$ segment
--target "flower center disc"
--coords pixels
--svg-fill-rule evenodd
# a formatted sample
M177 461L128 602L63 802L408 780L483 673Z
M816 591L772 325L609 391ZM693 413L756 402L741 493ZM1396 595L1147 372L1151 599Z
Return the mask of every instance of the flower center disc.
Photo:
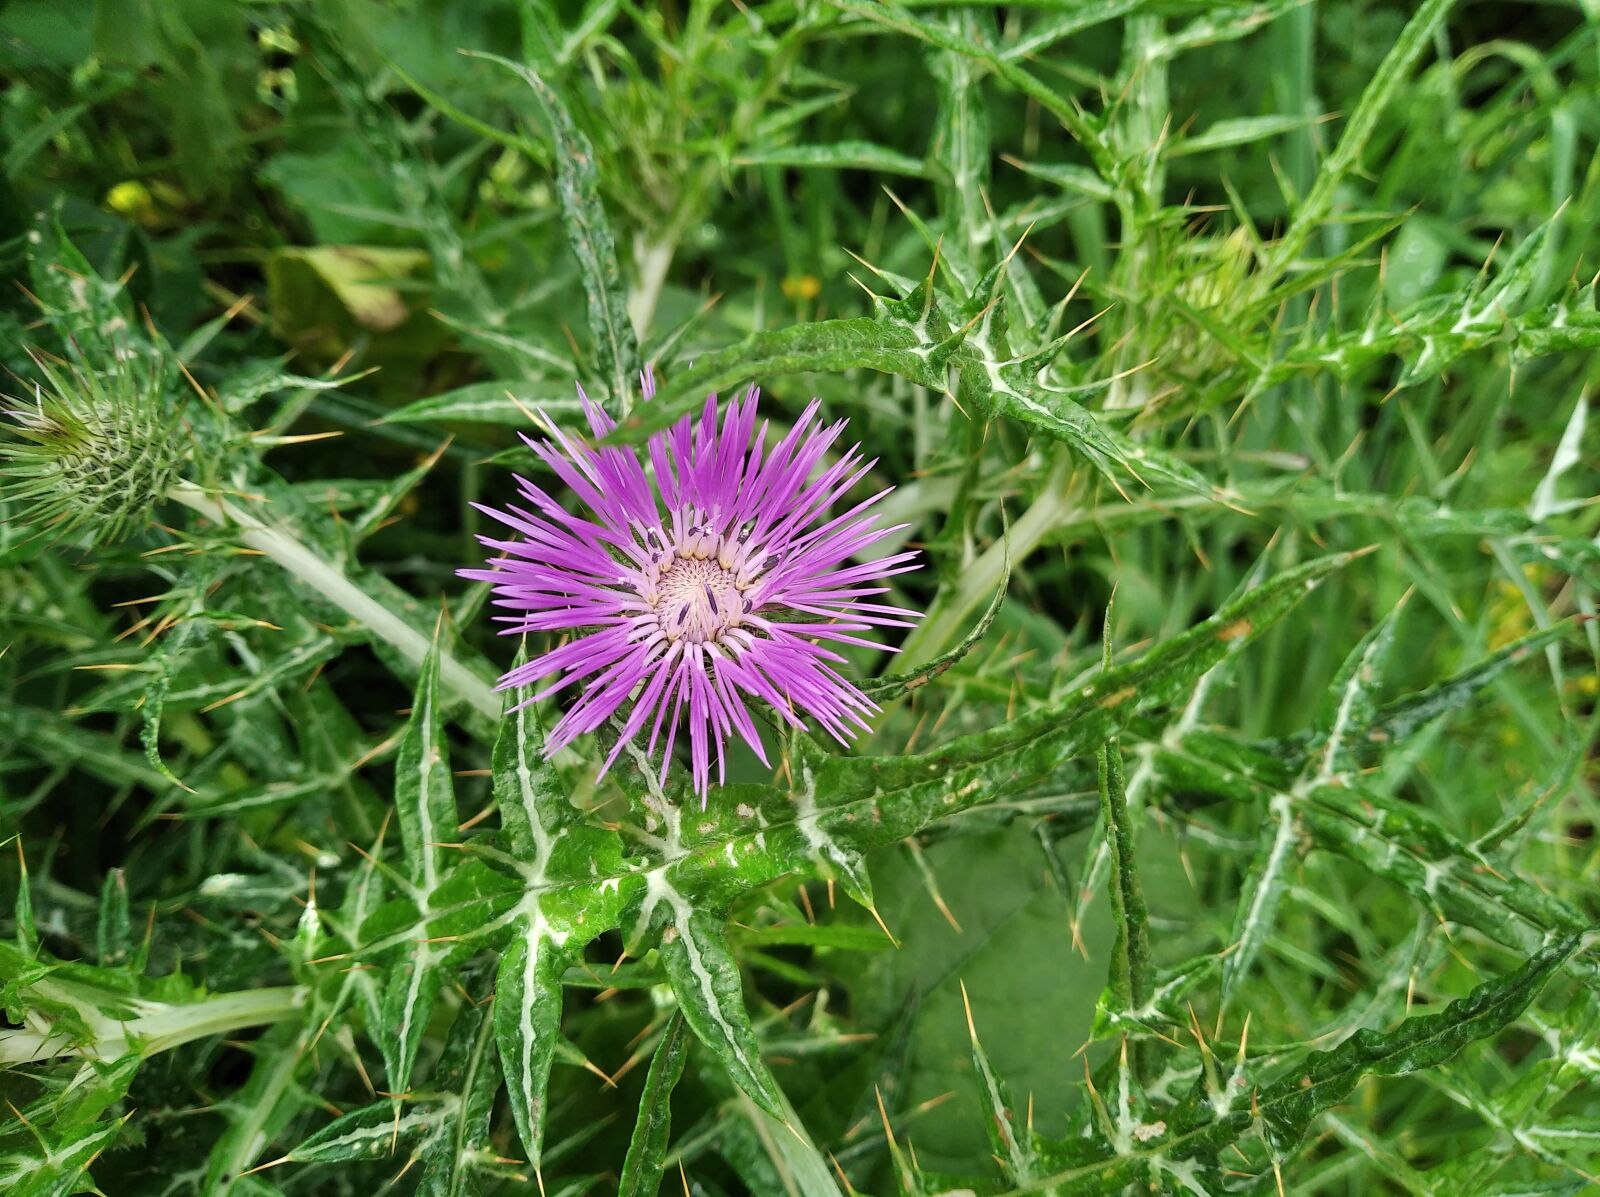
M655 607L662 629L670 640L682 638L696 644L719 639L726 630L738 625L745 611L746 601L738 586L735 573L722 567L717 558L675 557L657 578Z

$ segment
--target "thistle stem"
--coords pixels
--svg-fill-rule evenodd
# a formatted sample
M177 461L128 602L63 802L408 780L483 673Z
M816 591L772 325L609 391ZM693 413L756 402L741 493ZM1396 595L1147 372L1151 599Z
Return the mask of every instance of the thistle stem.
M1069 495L1070 455L1060 451L1040 493L1020 519L1010 526L1007 538L991 544L961 576L953 590L943 592L908 638L895 665L898 670L913 671L936 658L958 639L968 618L990 598L1005 575L1008 557L1014 569L1075 511L1075 502Z
M432 648L432 641L352 582L338 565L320 556L282 528L270 524L190 482L182 480L169 490L168 497L220 524L236 528L240 542L267 555L281 567L366 627L372 634L387 643L409 663L419 670ZM499 719L502 704L490 686L463 664L441 649L439 659L441 681L447 690L490 719Z
M146 1057L196 1040L297 1017L305 1002L308 991L301 987L274 987L223 994L190 1003L137 1002L138 1012L132 1017L118 1018L103 1014L83 1001L71 1001L88 1026L90 1038L82 1041L48 1023L0 1033L0 1065L31 1063L67 1055L116 1060L136 1046Z

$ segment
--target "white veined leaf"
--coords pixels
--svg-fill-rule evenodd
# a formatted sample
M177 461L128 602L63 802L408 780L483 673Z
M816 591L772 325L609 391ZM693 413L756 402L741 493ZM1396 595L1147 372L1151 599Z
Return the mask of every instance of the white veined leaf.
M1222 964L1222 1001L1225 1007L1235 993L1238 983L1249 971L1272 929L1280 900L1288 882L1288 864L1297 839L1297 829L1293 798L1289 793L1280 793L1273 798L1260 830L1259 845L1246 873L1246 886L1240 897L1231 937L1232 950Z
M763 1059L744 1000L739 969L723 929L724 918L693 908L683 896L663 882L653 885L647 901L666 902L671 918L662 933L660 955L686 1021L739 1087L763 1110L782 1121L784 1116L781 1090Z
M461 1102L458 1096L448 1094L414 1103L379 1101L340 1117L293 1149L285 1158L286 1163L327 1163L380 1158L393 1154L400 1144L426 1143L435 1136L441 1135Z
M1325 780L1354 766L1350 756L1353 740L1370 725L1376 712L1375 693L1380 684L1382 671L1393 645L1401 604L1397 604L1376 626L1370 630L1347 656L1329 689L1326 708L1318 720L1327 737L1317 754L1317 778Z
M442 872L440 843L455 838L458 822L453 783L444 735L439 689L439 647L437 640L423 665L412 711L397 753L395 802L409 878L423 895L436 889Z
M559 1042L562 1007L562 977L570 958L542 924L517 923L512 940L502 956L497 973L493 1017L496 1046L517 1131L532 1167L539 1167L544 1139L546 1094L553 1060Z
M1536 521L1541 521L1552 515L1575 509L1589 503L1587 499L1560 499L1555 491L1561 477L1582 460L1582 442L1587 416L1587 398L1580 395L1553 456L1550 466L1536 488L1529 507L1529 515Z

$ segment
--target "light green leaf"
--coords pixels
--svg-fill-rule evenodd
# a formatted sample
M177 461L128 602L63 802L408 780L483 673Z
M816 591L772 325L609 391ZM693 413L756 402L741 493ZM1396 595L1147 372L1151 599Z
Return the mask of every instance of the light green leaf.
M530 413L545 410L554 417L579 413L580 405L575 393L562 395L555 384L511 380L475 383L435 396L415 401L388 414L384 419L386 423L471 422L525 428L530 426Z
M746 150L733 159L735 165L771 165L802 168L856 169L922 178L928 175L927 164L923 161L887 147L863 141L844 141L823 145L794 145Z

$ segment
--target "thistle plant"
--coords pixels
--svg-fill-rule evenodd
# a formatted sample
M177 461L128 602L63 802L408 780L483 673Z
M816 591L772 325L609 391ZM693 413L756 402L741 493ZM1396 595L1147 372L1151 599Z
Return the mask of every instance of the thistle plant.
M7 1197L610 1197L789 1197L1581 1193L1600 1177L1600 799L1600 473L1597 469L1600 22L1593 5L1195 0L1065 5L916 0L638 4L57 4L0 9L8 76L0 108L0 259L20 282L0 302L0 1053L0 1191Z

